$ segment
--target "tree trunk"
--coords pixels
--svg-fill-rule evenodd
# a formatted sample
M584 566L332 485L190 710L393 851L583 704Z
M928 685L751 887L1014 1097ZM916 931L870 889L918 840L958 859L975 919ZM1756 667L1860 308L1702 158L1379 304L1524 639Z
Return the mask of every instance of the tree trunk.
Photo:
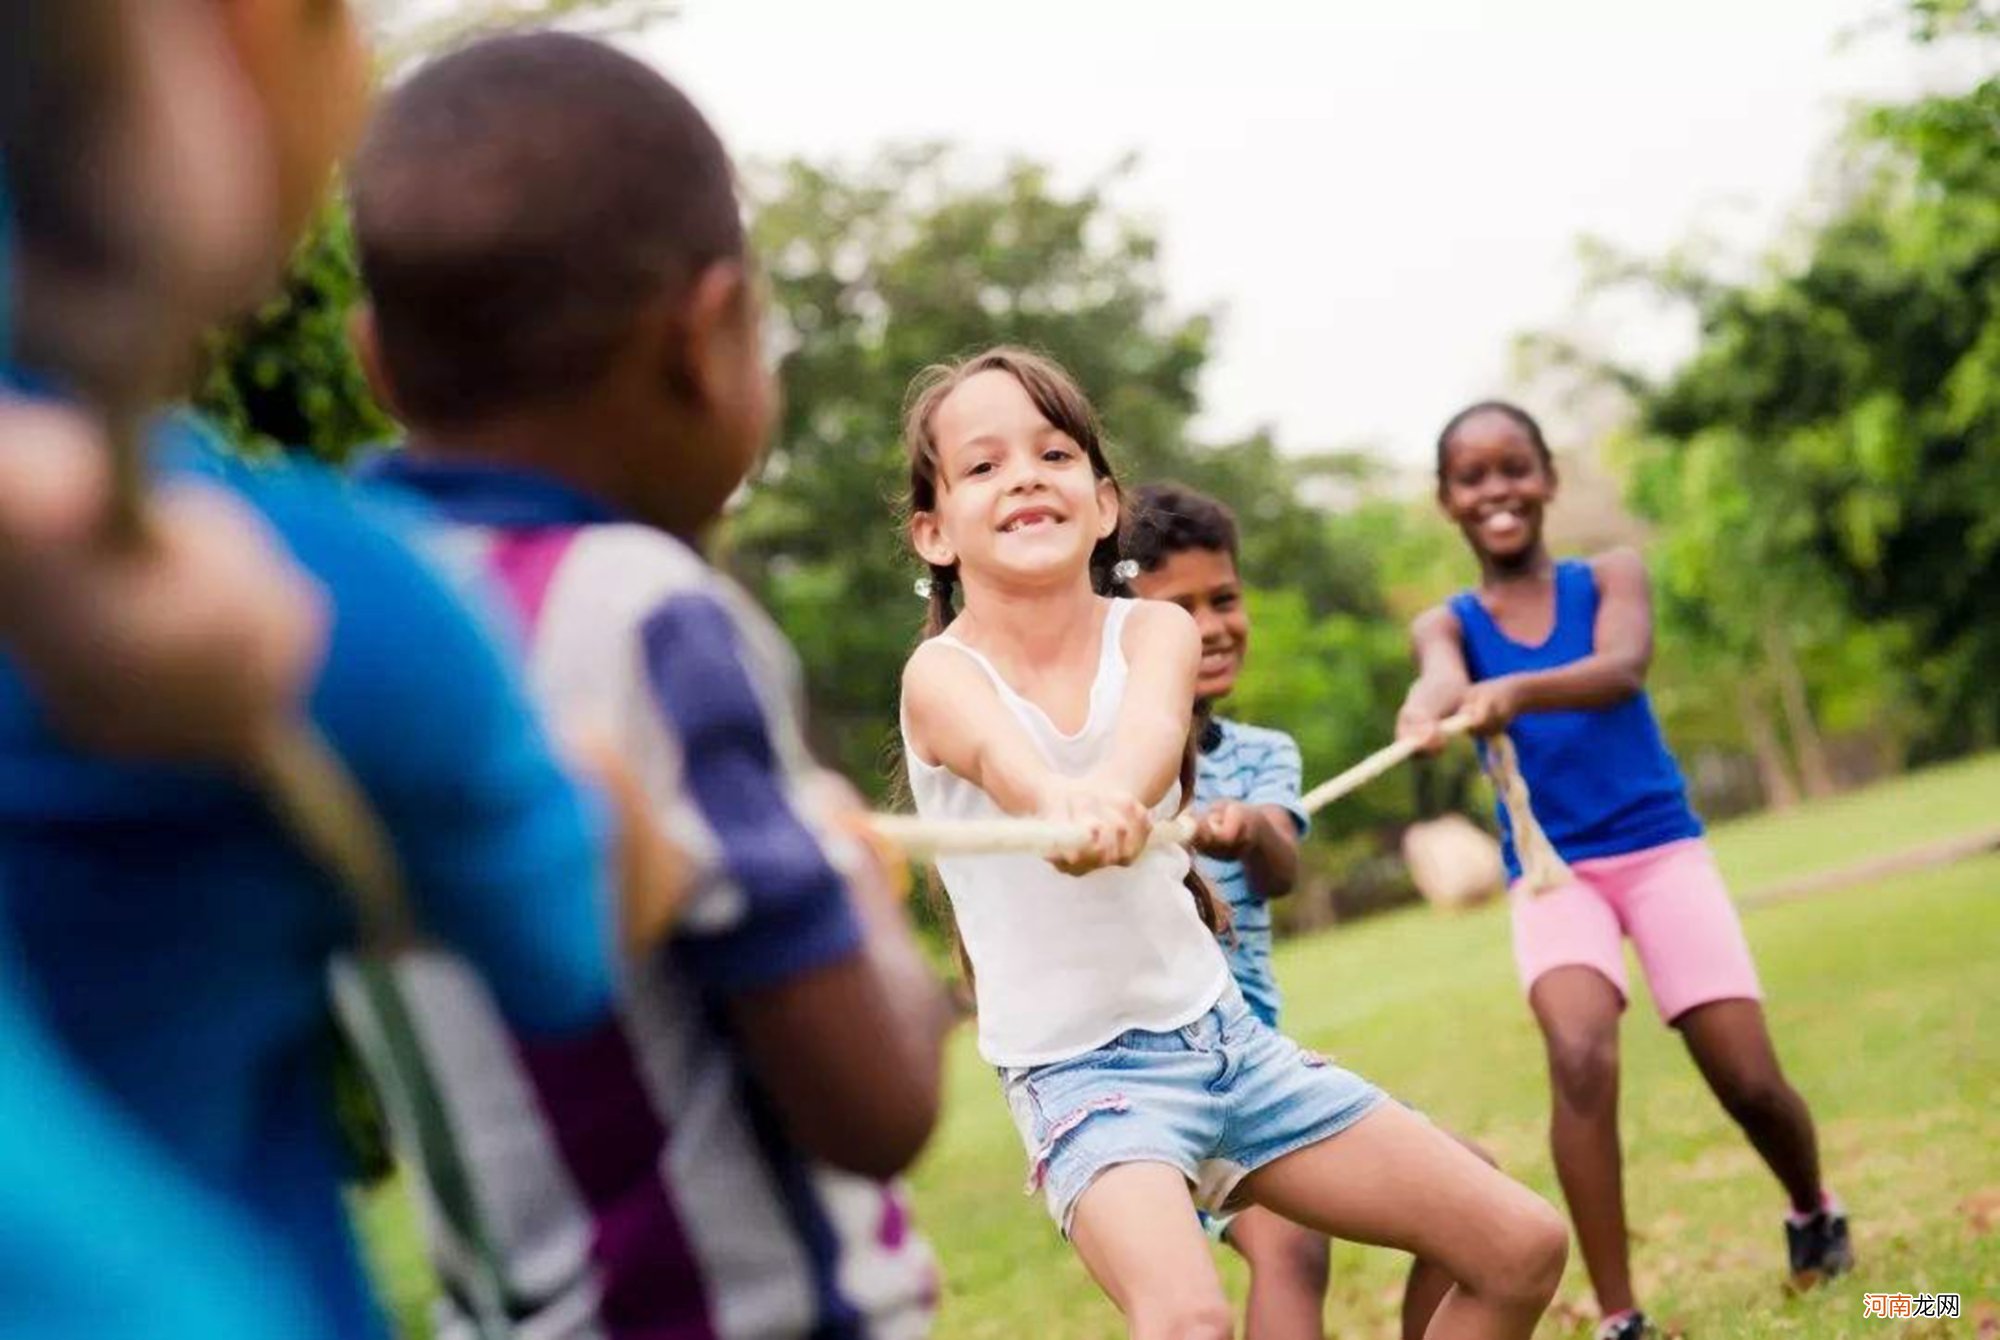
M1771 809L1784 810L1794 807L1800 799L1798 787L1791 774L1782 745L1763 697L1762 686L1747 676L1737 681L1737 704L1740 721L1753 753L1765 802Z
M1829 796L1837 791L1824 743L1812 713L1806 684L1790 639L1777 618L1767 618L1764 631L1766 652L1774 672L1789 734L1805 794L1813 798Z

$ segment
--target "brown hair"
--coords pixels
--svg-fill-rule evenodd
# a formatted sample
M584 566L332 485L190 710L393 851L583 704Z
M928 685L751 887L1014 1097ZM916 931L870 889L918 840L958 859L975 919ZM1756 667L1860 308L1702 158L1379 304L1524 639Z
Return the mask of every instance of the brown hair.
M954 390L976 375L989 371L1004 371L1020 384L1043 417L1082 448L1097 478L1111 483L1122 514L1126 500L1105 451L1096 415L1086 395L1066 369L1045 355L1014 346L997 346L962 360L926 366L913 380L904 401L903 436L909 467L908 514L935 510L940 489L941 461L931 422L938 409ZM942 633L955 616L956 566L929 565L927 609L920 641ZM1092 588L1100 595L1122 594L1114 569L1121 559L1121 526L1095 544L1089 559ZM1216 934L1232 933L1229 910L1190 866L1186 881L1204 925ZM1193 801L1196 737L1191 733L1184 747L1179 780L1184 804ZM972 972L960 946L958 956L970 982Z

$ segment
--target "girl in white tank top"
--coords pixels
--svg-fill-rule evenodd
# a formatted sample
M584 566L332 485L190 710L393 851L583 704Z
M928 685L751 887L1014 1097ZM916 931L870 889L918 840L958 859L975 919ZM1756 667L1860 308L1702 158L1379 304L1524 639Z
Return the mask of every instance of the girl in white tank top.
M1230 1336L1233 1322L1191 1201L1214 1210L1255 1201L1324 1233L1420 1252L1460 1281L1433 1318L1430 1337L1527 1337L1556 1286L1566 1248L1567 1228L1551 1208L1353 1074L1299 1048L1253 1018L1238 995L1184 850L1146 847L1151 824L1179 810L1200 643L1191 619L1175 605L1113 598L1120 499L1086 400L1060 367L1029 353L1001 348L918 378L905 421L912 489L911 542L929 569L927 638L904 670L902 724L911 789L920 815L948 819L1030 814L1074 823L1089 838L1057 860L998 855L942 859L938 868L974 973L981 1054L997 1068L1029 1158L1030 1184L1137 1335Z
M1002 1067L1031 1067L1079 1055L1134 1027L1168 1032L1200 1016L1216 1003L1230 979L1226 959L1184 888L1191 862L1182 847L1151 847L1135 861L1069 877L1038 856L999 856L940 859L937 867L951 899L959 932L977 966L979 1044L983 1058ZM984 675L1003 709L1053 773L1082 778L1107 761L1128 678L1125 632L1135 600L1102 601L1101 641L1081 729L1065 734L1043 709L1013 690L991 659L948 632L931 639L932 647L950 647ZM911 792L920 815L964 820L997 817L1007 812L979 785L910 751L907 756ZM1172 818L1182 803L1178 778L1148 811L1152 819Z

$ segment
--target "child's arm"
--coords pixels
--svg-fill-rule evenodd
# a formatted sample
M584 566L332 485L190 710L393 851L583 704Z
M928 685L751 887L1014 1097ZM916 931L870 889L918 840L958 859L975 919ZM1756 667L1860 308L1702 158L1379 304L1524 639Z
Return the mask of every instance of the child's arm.
M1234 801L1222 801L1201 812L1193 844L1199 852L1221 859L1241 861L1251 890L1259 899L1270 900L1289 894L1296 885L1299 863L1298 824L1290 812L1277 805L1255 805Z
M649 695L660 726L679 745L679 787L709 841L706 876L671 945L677 964L710 996L723 1002L749 1069L793 1141L816 1158L863 1176L886 1177L905 1169L927 1140L939 1110L942 1040L948 1016L941 988L924 964L903 911L855 841L836 838L830 809L859 806L853 799L828 802L821 778L802 788L782 768L785 721L768 715L734 618L719 601L703 593L669 596L647 619L640 633Z
M1591 565L1599 590L1593 654L1555 669L1496 677L1469 688L1459 708L1476 733L1488 734L1502 729L1523 713L1609 707L1642 692L1652 651L1652 623L1648 580L1641 557L1628 547L1601 554Z
M1106 865L1131 863L1143 850L1151 824L1146 809L1129 789L1100 778L1067 778L1048 766L999 696L986 674L967 656L944 645L921 646L906 666L903 681L904 715L916 753L981 787L1007 814L1061 819L1083 825L1092 835L1083 848L1054 859L1059 869L1077 875Z
M73 744L125 756L241 764L282 723L302 713L325 647L328 616L326 595L291 559L263 519L225 490L200 483L166 489L153 512L151 543L139 551L114 548L102 534L110 488L108 450L83 416L53 406L14 401L0 408L0 635L57 727Z
M1309 820L1301 806L1302 762L1295 742L1289 736L1277 735L1254 768L1248 793L1242 801L1224 800L1202 811L1194 839L1196 849L1207 855L1242 862L1251 894L1264 901L1288 895L1296 885L1299 868L1300 839Z
M1423 752L1437 753L1446 743L1438 724L1459 708L1472 683L1465 661L1461 630L1457 617L1448 606L1439 605L1418 616L1411 625L1411 638L1419 671L1397 716L1398 739L1414 739Z
M966 654L943 645L926 644L918 648L905 667L902 683L904 714L912 745L922 757L977 785L1007 814L1022 816L1045 814L1062 779L1046 764L1003 703L988 676Z
M1124 653L1129 668L1124 696L1113 727L1111 751L1088 779L1130 796L1146 807L1156 804L1179 777L1189 735L1200 656L1200 636L1192 617L1176 604L1149 600L1138 602L1125 624Z
M863 846L860 860L848 868L845 887L860 934L854 956L732 998L729 1009L752 1070L798 1144L831 1164L866 1176L889 1177L906 1169L927 1142L941 1108L942 1048L952 1020L947 1000L919 946L904 910L874 854ZM829 774L825 782L839 796L832 809L862 816L866 810L850 786Z

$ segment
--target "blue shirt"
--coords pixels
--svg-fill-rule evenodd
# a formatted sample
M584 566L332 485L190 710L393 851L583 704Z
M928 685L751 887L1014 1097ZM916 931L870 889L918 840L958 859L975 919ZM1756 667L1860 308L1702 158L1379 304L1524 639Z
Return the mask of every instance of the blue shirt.
M0 1340L47 1340L51 1337L119 1336L132 1340L333 1340L296 1271L261 1248L249 1222L199 1189L77 1077L20 997L20 971L9 946L0 946L0 1186Z
M1663 739L1647 695L1643 692L1609 707L1523 714L1509 728L1536 818L1561 856L1570 861L1618 855L1700 835L1703 829L1688 802L1681 774ZM1561 667L1594 654L1599 592L1589 563L1566 559L1555 566L1556 620L1548 637L1537 647L1522 646L1500 630L1473 592L1460 592L1449 603L1460 624L1467 668L1474 681ZM1521 874L1504 806L1499 812L1505 860L1511 878Z
M345 894L300 850L255 792L220 770L126 764L77 752L56 738L14 667L0 658L0 898L32 991L80 1068L208 1190L247 1209L269 1251L289 1250L342 1336L380 1333L339 1196L340 1159L330 1117L327 960L354 940ZM598 1023L612 994L609 901L597 819L557 767L514 678L463 603L392 528L331 475L299 463L252 468L228 456L190 420L169 420L154 430L155 462L166 477L206 476L251 504L330 596L333 616L326 662L310 700L311 717L349 765L394 841L422 928L478 966L510 1020L527 1032L564 1033Z
M1254 806L1274 805L1289 812L1301 837L1308 829L1308 817L1300 805L1302 765L1297 745L1288 734L1216 717L1196 759L1195 800L1199 806L1227 800ZM1282 1000L1271 966L1273 934L1269 904L1252 889L1243 862L1197 855L1198 872L1229 902L1234 918L1234 943L1223 942L1231 968L1248 1006L1265 1023L1275 1028Z

